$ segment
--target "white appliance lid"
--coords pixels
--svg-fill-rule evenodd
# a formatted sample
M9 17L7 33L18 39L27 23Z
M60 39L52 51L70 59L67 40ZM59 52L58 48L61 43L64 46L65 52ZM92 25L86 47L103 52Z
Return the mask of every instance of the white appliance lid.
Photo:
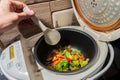
M21 43L22 42L19 41L15 42L10 45L4 50L3 51L0 57L0 66L2 71L8 79L13 80L30 80L29 77L28 73L27 72L26 66L24 60L23 53L21 45Z
M107 30L106 31L107 27L108 27L110 26L103 27L103 25L106 25L106 23L100 24L99 25L99 27L96 28L101 29L103 30L97 30L92 28L93 26L91 28L89 24L87 24L85 20L81 17L79 13L79 9L81 8L80 4L90 4L87 6L82 5L85 7L89 7L89 6L93 7L92 6L90 2L94 3L93 2L97 3L98 6L102 6L102 5L105 1L107 5L111 5L111 2L113 2L113 0L71 0L74 12L75 15L80 25L81 28L82 26L82 31L83 31L89 34L96 39L100 41L108 42L116 40L120 38L120 27L119 29L120 25L120 10L116 11L116 17L117 15L115 23L116 21L118 22L117 27L115 24L116 28L112 29L114 28ZM87 9L88 8L84 8L86 12L82 11L81 14L85 16L83 17L87 20L91 22L90 23L95 24L93 25L98 25L97 23L90 21L85 15L86 14L90 14L91 11L92 18L91 16L91 20L93 17L94 21L99 21L96 19L96 15L95 14L99 15L98 7L97 7L94 9L92 9L97 11L96 13L94 10L94 12L89 8L88 12ZM114 7L111 8L115 9L117 8L118 10L120 7L120 0L114 0ZM112 22L112 20L110 21L108 21L107 25L109 22L113 23L112 24L114 24L114 21ZM104 9L109 11L109 8L107 9L108 8ZM104 20L101 18L99 19L98 17L99 20ZM105 13L101 13L100 15L101 15ZM106 28L106 29L104 29L102 28ZM101 25L101 28L100 26Z
M102 31L108 31L113 30L119 27L120 23L120 0L74 0L74 4L80 18L90 27L95 30Z

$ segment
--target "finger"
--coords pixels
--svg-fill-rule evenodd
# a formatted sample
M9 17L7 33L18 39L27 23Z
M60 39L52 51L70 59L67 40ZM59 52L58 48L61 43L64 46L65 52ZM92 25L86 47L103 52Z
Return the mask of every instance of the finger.
M19 20L21 20L29 18L34 15L34 12L32 10L28 11L19 13L18 12Z
M19 1L15 1L11 0L12 4L18 9L22 9L27 5Z

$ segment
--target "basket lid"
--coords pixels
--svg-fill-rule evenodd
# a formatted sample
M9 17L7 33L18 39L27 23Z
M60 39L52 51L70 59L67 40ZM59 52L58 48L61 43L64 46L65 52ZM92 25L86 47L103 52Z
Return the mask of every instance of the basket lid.
M120 23L120 0L73 0L74 2L75 7L78 13L78 14L83 21L91 28L98 31L108 31L113 30L119 27Z

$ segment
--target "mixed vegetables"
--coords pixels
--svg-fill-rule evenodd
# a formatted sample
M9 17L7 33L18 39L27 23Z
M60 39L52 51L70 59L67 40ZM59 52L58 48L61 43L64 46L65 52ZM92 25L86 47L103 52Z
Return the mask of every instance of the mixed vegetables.
M53 70L61 71L66 72L64 71L72 70L70 71L76 70L87 65L89 61L89 58L85 58L85 56L81 53L82 52L78 50L71 47L71 45L67 45L69 46L62 47L61 46L58 50L54 49L51 54L50 54L46 60L46 63L47 67Z

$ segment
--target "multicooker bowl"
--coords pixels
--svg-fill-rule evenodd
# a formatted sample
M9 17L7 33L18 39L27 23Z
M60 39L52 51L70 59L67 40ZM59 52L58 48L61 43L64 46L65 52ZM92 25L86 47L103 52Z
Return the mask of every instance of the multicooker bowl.
M34 50L34 54L36 61L37 59L38 64L42 66L44 68L50 71L54 72L58 74L74 74L79 72L79 73L87 69L92 66L95 61L96 57L97 59L98 51L98 47L96 42L91 36L84 32L77 29L69 28L59 28L61 29L57 29L60 33L61 34L61 38L60 42L56 45L50 45L46 44L46 42L44 40L44 36L40 37L35 46ZM81 51L85 56L85 57L90 59L89 63L85 66L77 70L64 72L53 70L48 68L45 64L47 56L51 53L49 52L53 50L53 49L57 49L60 45L61 46L69 45L69 44L74 48L75 48Z

